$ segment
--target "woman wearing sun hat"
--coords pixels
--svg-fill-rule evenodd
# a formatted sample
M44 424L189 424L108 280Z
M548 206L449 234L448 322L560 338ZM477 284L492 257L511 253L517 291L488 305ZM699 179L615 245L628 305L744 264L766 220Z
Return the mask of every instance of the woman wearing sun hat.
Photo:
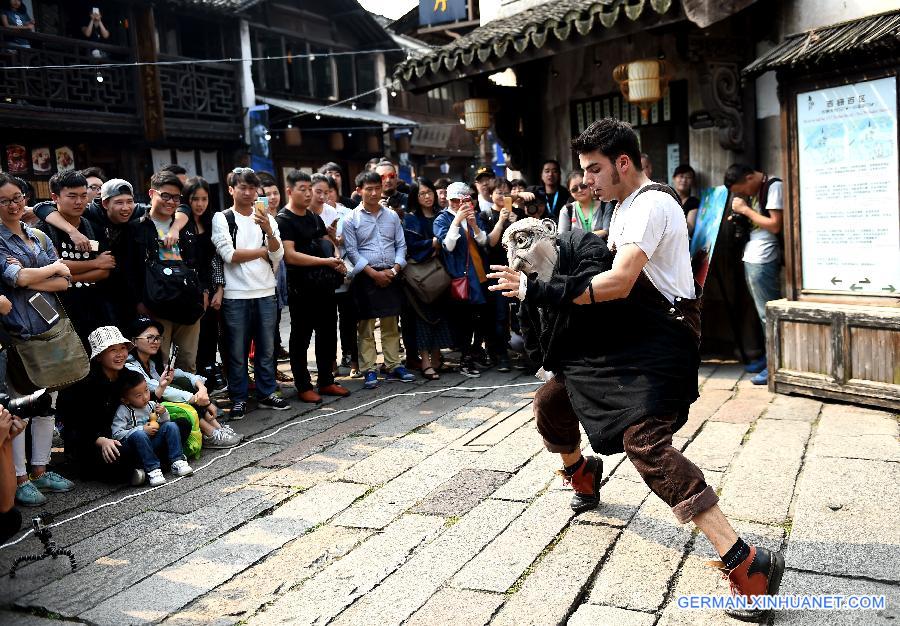
M129 351L134 345L114 326L102 326L87 335L90 351L91 370L86 378L60 392L57 401L57 414L64 426L63 430L66 454L84 478L90 478L117 481L126 479L131 473L132 464L123 458L123 447L111 435L112 420L120 403L119 393L116 382L125 365Z

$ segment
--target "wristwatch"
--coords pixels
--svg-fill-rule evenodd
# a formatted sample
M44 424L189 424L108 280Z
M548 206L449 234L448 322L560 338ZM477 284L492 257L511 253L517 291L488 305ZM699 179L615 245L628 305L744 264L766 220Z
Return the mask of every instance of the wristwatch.
M393 276L397 276L398 274L397 270L393 267L389 268L393 275Z

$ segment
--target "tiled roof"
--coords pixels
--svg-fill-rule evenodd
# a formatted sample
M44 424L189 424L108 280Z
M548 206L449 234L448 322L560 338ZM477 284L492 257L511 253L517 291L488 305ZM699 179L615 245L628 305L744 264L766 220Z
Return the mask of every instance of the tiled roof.
M743 74L749 77L756 76L770 70L785 69L799 69L845 59L858 59L866 56L879 54L900 55L900 9L841 23L826 26L789 36L783 42L760 57L743 70Z
M238 12L244 10L262 2L264 0L166 0L166 3L215 12Z
M610 28L623 16L633 21L641 16L648 5L658 14L665 14L672 7L672 0L555 0L534 7L509 17L492 21L445 45L412 57L395 67L394 76L404 81L445 70L450 71L517 53L522 53L531 48L542 48L551 36L560 41L586 34L599 27Z

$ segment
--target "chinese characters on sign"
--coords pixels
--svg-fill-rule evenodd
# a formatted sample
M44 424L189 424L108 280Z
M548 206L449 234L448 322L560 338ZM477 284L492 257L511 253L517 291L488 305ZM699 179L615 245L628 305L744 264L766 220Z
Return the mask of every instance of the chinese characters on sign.
M864 82L797 94L797 123L803 289L874 295L896 295L900 290L900 200L898 196L898 162L896 77Z

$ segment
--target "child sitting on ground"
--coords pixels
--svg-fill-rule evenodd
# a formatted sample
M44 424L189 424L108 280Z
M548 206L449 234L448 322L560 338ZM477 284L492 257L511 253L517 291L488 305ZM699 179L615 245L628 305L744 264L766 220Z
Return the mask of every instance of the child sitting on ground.
M171 464L172 473L178 477L191 475L194 471L187 462L182 450L182 442L178 426L170 420L167 410L160 404L155 402L151 403L148 386L142 374L124 368L118 378L120 398L122 402L115 415L112 425L112 437L123 443L124 448L137 459L141 467L136 468L132 481L133 486L143 484L145 476L149 478L149 484L154 487L165 483L158 454L165 451Z

